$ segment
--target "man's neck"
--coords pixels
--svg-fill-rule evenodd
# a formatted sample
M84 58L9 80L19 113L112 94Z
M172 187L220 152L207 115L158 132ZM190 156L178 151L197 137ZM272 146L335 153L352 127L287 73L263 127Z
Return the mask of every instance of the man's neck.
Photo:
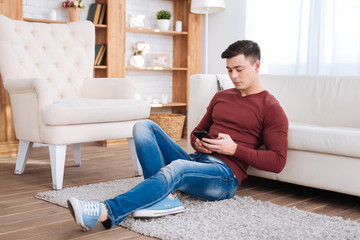
M249 95L256 94L265 90L261 84L255 84L250 87L246 89L240 90L239 89L240 94L244 97Z

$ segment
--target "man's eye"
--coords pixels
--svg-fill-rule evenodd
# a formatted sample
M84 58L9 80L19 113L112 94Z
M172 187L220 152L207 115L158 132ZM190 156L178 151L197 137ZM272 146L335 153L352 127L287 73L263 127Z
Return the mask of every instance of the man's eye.
M236 68L237 72L241 72L243 70L241 69L237 69Z

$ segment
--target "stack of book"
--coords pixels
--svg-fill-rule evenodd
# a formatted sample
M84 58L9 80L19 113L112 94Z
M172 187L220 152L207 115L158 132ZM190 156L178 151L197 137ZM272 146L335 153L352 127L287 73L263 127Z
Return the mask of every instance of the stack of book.
M102 61L103 61L106 50L106 45L104 44L96 44L95 47L95 54L94 65L97 66L101 65Z
M106 23L106 19L105 14L106 16L106 11L107 5L104 3L95 3L91 4L89 9L88 16L87 20L88 20L94 23L95 24L104 24Z

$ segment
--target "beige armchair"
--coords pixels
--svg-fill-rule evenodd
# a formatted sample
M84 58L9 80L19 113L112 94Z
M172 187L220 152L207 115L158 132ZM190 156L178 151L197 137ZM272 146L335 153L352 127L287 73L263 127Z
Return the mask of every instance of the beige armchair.
M132 129L137 120L148 118L150 111L150 105L143 101L134 99L135 88L132 82L126 79L119 79L93 78L93 71L95 36L94 25L88 21L84 21L65 24L54 24L32 23L10 19L0 14L0 71L4 86L9 93L13 114L16 136L19 140L19 147L15 170L15 174L23 174L30 149L34 143L49 144L53 189L61 189L63 184L64 167L66 150L66 145L73 144L75 165L80 166L81 162L80 143L104 140L127 138L136 176L142 173L138 164L132 134Z

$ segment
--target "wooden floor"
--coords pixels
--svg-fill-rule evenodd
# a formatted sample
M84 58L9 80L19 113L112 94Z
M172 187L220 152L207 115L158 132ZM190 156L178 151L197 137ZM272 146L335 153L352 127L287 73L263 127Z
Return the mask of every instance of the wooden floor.
M74 222L68 210L64 208L34 198L37 192L51 190L51 174L47 147L33 149L23 175L14 175L15 158L0 159L0 239L75 239L79 238L94 239L151 239L120 227L115 227L110 230L104 230L100 224L89 232L82 232ZM237 194L241 196L249 196L259 200L268 201L285 206L293 206L303 210L333 216L340 216L346 219L351 219L360 222L360 198L336 193L262 179L249 176L242 184ZM106 148L96 144L87 144L82 146L82 167L73 167L72 148L68 148L64 180L64 187L74 186L112 180L120 178L128 178L133 176L133 172L129 153L126 146ZM180 144L185 147L184 139Z

